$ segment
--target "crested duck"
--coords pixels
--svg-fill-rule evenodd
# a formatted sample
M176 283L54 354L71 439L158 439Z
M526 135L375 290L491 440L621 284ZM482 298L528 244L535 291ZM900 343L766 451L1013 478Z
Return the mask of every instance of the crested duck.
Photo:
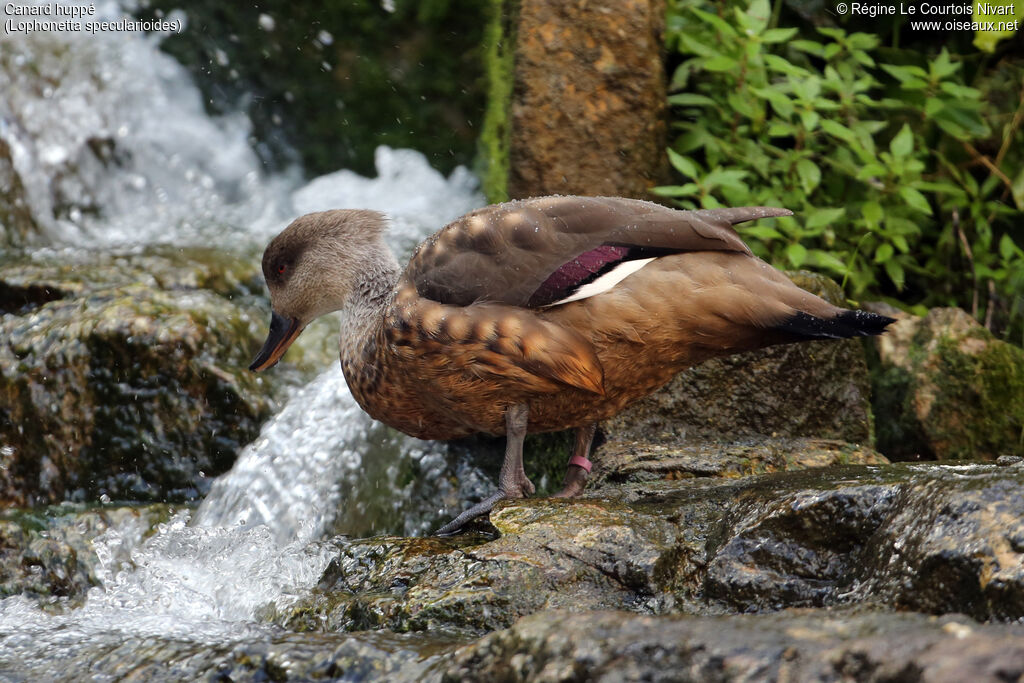
M273 366L312 319L341 310L340 361L356 402L375 419L421 439L452 439L479 432L507 436L498 492L468 509L438 531L451 534L502 499L525 497L535 491L523 468L523 440L527 433L574 428L576 436L561 497L581 493L591 466L588 455L597 424L660 387L681 370L711 358L787 342L880 334L893 319L866 312L839 308L797 287L782 273L753 255L731 225L754 219L792 215L787 209L759 207L685 211L625 198L556 196L514 201L482 208L459 218L422 242L403 271L386 243L386 217L368 210L332 210L299 217L270 242L261 260L273 307L269 335L250 368L257 372Z

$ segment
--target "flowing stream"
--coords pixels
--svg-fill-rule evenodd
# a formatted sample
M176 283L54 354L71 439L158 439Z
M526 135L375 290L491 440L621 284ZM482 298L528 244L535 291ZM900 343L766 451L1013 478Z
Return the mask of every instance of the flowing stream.
M335 364L308 384L293 388L289 402L265 426L259 438L241 451L233 469L218 479L197 511L179 511L149 535L140 518L109 529L93 543L101 564L95 572L99 582L81 606L44 610L22 595L0 600L0 680L69 680L86 673L94 680L113 680L88 667L97 654L151 639L204 645L281 638L282 632L257 620L268 604L281 608L313 586L335 552L323 540L329 533L368 534L385 518L390 529L410 534L423 533L432 519L484 480L471 466L455 463L440 446L402 436L365 417L351 397ZM104 35L38 33L0 36L0 146L6 146L21 187L20 205L40 229L33 248L94 249L155 244L213 244L247 254L302 212L341 207L381 209L391 216L395 251L404 255L427 233L484 202L470 173L460 168L447 178L432 169L420 153L379 147L376 158L378 176L371 179L343 170L303 184L297 171L266 176L250 146L248 121L243 116L209 117L185 69L158 49L160 36L122 33ZM122 11L116 3L99 2L98 17L116 18ZM456 490L448 474L457 474L463 490Z

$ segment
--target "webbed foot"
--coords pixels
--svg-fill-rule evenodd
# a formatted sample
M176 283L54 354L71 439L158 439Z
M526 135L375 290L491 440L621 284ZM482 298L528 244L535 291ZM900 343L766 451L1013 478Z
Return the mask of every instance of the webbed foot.
M525 497L535 492L535 487L525 474L522 458L522 449L527 429L528 409L523 403L508 407L505 414L506 428L506 452L499 478L499 490L463 512L435 532L439 536L451 535L457 532L468 522L477 517L490 512L498 501L505 499L516 499Z

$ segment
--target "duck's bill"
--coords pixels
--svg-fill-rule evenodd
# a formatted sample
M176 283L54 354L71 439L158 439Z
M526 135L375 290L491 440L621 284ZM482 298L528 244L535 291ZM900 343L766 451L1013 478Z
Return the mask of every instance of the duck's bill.
M250 366L250 370L257 372L264 370L276 364L288 348L301 332L303 327L297 318L286 318L273 311L268 336L264 345Z

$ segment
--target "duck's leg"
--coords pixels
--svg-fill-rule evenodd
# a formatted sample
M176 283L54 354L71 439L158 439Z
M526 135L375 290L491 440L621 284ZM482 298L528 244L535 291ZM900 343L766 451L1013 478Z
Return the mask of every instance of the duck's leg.
M588 457L596 430L597 424L593 423L576 429L574 447L568 463L562 490L552 496L556 498L565 498L578 496L583 492L592 466Z
M509 406L505 413L506 431L506 449L505 456L499 476L499 490L495 493L463 512L450 522L436 531L434 535L448 535L454 533L475 517L488 513L499 500L522 498L535 492L535 487L526 476L523 464L523 445L527 430L528 418L528 407L524 404Z

